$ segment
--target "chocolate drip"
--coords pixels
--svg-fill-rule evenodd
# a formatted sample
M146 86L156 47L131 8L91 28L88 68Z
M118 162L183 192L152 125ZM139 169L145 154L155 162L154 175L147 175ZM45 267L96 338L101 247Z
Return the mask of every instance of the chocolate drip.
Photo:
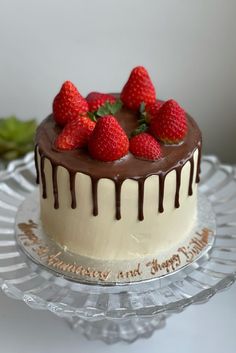
M46 181L44 169L45 160L45 156L41 154L40 155L40 171L41 175L42 191L42 196L44 200L45 198L46 200L47 196Z
M159 213L163 213L164 211L163 203L164 197L164 189L165 179L165 175L161 174L159 176L159 198L158 209Z
M179 193L181 182L181 178L182 166L180 166L176 168L176 184L175 201L175 208L179 208L180 207L179 198Z
M37 146L36 144L34 151L34 159L35 163L36 175L36 183L39 184L39 174L38 159Z
M190 197L193 193L192 185L193 183L193 179L194 167L194 163L193 154L189 161L190 163L190 174L189 183L188 194Z
M69 177L70 175L70 184L71 200L71 208L74 209L77 207L76 195L75 190L75 183L76 173L74 172L70 172Z
M57 209L59 208L58 191L58 189L57 174L58 166L54 164L52 164L52 176L53 186L54 202L54 208Z
M143 208L144 198L144 187L145 179L141 179L139 180L138 181L138 218L141 222L144 218Z
M121 219L121 212L120 208L121 204L121 189L123 181L119 181L115 182L115 199L116 215L116 219L119 220Z
M118 221L121 217L121 190L123 181L127 179L135 180L138 184L138 218L140 221L144 219L144 185L146 178L152 175L157 175L159 178L159 189L158 212L163 214L164 210L165 177L172 171L176 171L176 187L174 204L176 208L180 206L179 197L181 182L181 172L184 165L189 161L190 163L190 169L188 189L188 194L192 196L193 190L193 182L195 166L193 157L197 145L198 151L198 157L196 169L196 182L199 182L201 154L201 133L193 119L187 114L188 128L188 132L181 145L168 145L162 144L162 158L157 161L151 162L135 158L131 153L120 160L108 163L94 160L89 155L86 149L67 151L60 151L54 148L54 142L61 129L55 122L52 115L41 123L37 130L36 138L35 161L37 176L37 182L42 183L42 197L47 198L46 180L44 170L45 158L51 161L53 170L52 174L53 182L53 188L55 208L59 208L58 196L57 173L57 167L62 166L69 172L70 178L71 207L76 209L77 205L75 186L76 173L79 172L88 175L91 179L91 183L93 207L93 215L98 216L98 198L97 191L98 183L101 178L106 178L112 180L115 184L115 200L116 214L115 216ZM122 108L116 115L118 121L128 135L137 127L137 115L126 108ZM40 162L38 161L37 148L40 156Z
M93 208L93 215L96 216L98 215L98 206L97 193L98 179L96 178L91 177L92 189Z
M137 178L138 184L138 218L141 222L144 218L143 206L144 202L144 188L145 178ZM115 184L115 197L116 217L117 221L121 219L121 189L123 180L113 180ZM57 209L59 208L58 192L57 171L58 165L51 161L52 167L52 180L53 184L54 204L54 208ZM163 214L164 210L163 204L164 198L164 193L165 179L167 174L161 173L158 174L159 178L159 189L158 212ZM183 166L185 165L187 161L185 163L175 168L176 174L176 182L175 203L175 207L178 208L180 207L179 197L179 193L181 185L181 174ZM92 189L93 211L93 215L96 216L98 215L97 187L99 179L91 176ZM77 206L76 196L75 189L75 184L76 172L69 171L70 179L71 206L74 210ZM42 188L42 197L47 198L46 184L46 180L44 171L45 157L39 150L40 156L40 165ZM194 166L194 151L189 159L190 165L190 174L189 179L188 194L191 196L193 193L192 186L193 182ZM200 168L201 152L201 148L199 145L198 150L197 174L198 178L196 176L196 183L199 179ZM38 164L37 155L37 149L35 149L35 161L37 167ZM39 173L39 171L36 167L36 172Z
M200 167L201 159L201 151L202 153L201 147L201 143L199 144L198 153L197 168L196 179L196 183L199 183L200 182L200 178L201 166Z

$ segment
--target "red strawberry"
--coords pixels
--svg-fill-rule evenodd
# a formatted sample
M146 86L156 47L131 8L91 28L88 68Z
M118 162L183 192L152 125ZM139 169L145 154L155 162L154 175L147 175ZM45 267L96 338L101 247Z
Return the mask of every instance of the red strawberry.
M187 132L187 121L185 112L179 105L175 100L172 99L165 102L159 110L155 118L151 120L150 125L150 130L154 136L165 143L172 144L179 143L185 136Z
M78 91L76 87L69 81L63 82L63 84L59 92L54 99L53 104L53 113L55 121L60 125L63 126L70 120L78 118L79 115L84 115L88 110L88 106L87 102L81 95Z
M107 101L111 103L115 103L116 102L116 98L112 95L111 94L107 94L96 92L90 92L86 98L87 104L88 102L89 110L90 112L94 112L96 111Z
M85 116L81 116L76 119L69 121L58 136L55 142L55 144L56 148L64 150L72 150L78 148L84 147L88 142L88 140L93 131L95 127L95 122L91 121L89 117Z
M127 82L123 88L121 95L121 99L125 105L129 108L133 110L138 110L142 102L148 105L156 102L156 94L155 89L152 83L148 73L144 67L140 66L133 69Z
M151 119L155 118L159 110L163 103L164 102L159 101L155 101L157 102L150 104L146 106L145 110L147 114L147 120L150 122Z
M135 156L139 158L149 160L154 160L152 161L159 159L161 156L161 148L160 144L156 141L154 137L153 137L149 134L145 132L144 132L135 136L130 139L130 152Z
M98 160L105 161L113 161L119 159L128 153L129 145L129 140L121 126L119 124L115 117L111 115L106 116L102 117L97 121L96 126L90 138L88 146L90 154L93 158Z

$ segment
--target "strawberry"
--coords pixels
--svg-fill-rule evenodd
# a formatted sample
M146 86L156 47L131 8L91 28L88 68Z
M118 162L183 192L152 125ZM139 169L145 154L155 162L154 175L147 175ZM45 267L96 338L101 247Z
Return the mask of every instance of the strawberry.
M85 116L81 116L76 119L69 121L65 126L62 131L58 136L55 142L56 149L57 148L63 150L72 150L78 148L84 147L88 142L88 140L93 131L95 127L95 122L91 121L89 117Z
M148 73L144 67L140 66L134 68L131 73L129 78L122 90L121 95L121 99L124 104L129 108L133 110L138 110L142 102L147 105L155 103L156 99L156 94L155 89L152 83Z
M93 158L98 160L105 161L113 161L119 159L128 153L129 145L129 140L121 126L119 124L115 117L111 115L106 116L102 117L97 121L96 126L90 138L88 146L90 154Z
M151 119L155 118L159 110L163 103L160 101L155 101L155 102L146 106L145 110L147 114L147 120L149 123Z
M90 92L86 98L87 104L88 102L89 110L90 112L94 112L96 111L107 102L114 103L116 102L116 98L113 95L109 94L102 93L96 92Z
M146 106L144 102L141 103L139 109L139 116L138 120L139 126L145 124L147 128L149 123L150 123L151 119L154 119L163 103L159 101L155 101L155 102ZM141 129L142 131L140 132L143 132L143 129Z
M63 83L63 84L59 92L54 99L53 104L53 113L55 121L60 125L63 126L70 120L78 118L78 116L83 115L88 111L88 103L81 95L71 81L67 81Z
M187 121L185 112L179 105L175 100L172 99L165 102L159 110L155 118L151 120L150 125L150 130L154 136L163 142L168 144L172 144L179 143L185 136L187 132Z
M160 144L156 141L154 137L149 134L145 132L144 132L135 136L130 139L130 151L135 157L148 160L152 160L153 161L159 159L161 156L161 148Z

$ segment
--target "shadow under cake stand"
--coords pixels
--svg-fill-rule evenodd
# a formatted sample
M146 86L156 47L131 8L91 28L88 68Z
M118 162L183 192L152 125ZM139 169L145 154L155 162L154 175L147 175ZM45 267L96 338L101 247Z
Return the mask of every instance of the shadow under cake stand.
M168 315L181 311L190 304L205 302L219 291L229 287L235 280L236 274L236 169L230 166L222 165L215 156L203 157L201 168L202 168L200 191L210 203L215 215L216 223L216 234L210 251L205 252L193 262L172 274L149 281L118 285L90 284L73 281L50 271L43 266L34 262L20 250L16 242L15 229L15 222L19 207L24 201L35 189L34 157L31 152L24 159L15 161L9 164L7 170L0 172L0 284L2 289L9 297L23 301L32 308L48 310L60 317L65 318L74 329L78 329L89 339L99 339L109 343L114 343L120 341L132 342L141 337L149 337L155 330L164 326Z

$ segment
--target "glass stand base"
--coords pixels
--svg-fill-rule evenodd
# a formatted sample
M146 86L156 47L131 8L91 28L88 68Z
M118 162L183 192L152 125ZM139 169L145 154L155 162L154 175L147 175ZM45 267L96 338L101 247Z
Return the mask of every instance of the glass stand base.
M115 321L113 320L103 319L95 322L91 321L86 321L76 317L66 319L72 329L79 332L89 340L101 340L108 344L113 344L117 342L123 341L128 343L132 343L139 338L147 338L151 336L155 330L165 327L167 314L160 314L156 316L151 318L139 318L137 317Z

